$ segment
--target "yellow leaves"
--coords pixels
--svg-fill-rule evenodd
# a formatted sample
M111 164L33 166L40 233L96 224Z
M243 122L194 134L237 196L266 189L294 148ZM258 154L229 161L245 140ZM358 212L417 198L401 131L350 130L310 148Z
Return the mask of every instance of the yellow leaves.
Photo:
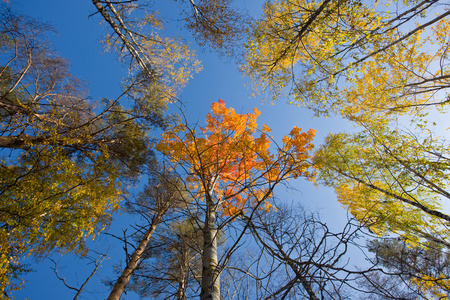
M114 33L107 34L104 42L108 48L112 48L125 58L129 55L133 58L130 62L130 72L133 73L137 70L146 72L154 80L158 80L165 102L172 101L186 84L193 74L201 70L201 66L199 61L195 55L195 51L190 49L181 39L164 37L161 33L163 29L161 18L158 17L158 11L148 12L144 14L137 13L132 16L124 15L117 17L112 11L114 4L107 10L111 10L111 21L108 21L109 25L114 29ZM131 4L121 7L130 14L135 5ZM104 10L101 15L105 18L104 14L108 15L108 11ZM116 33L120 30L121 34Z
M411 228L424 228L426 224L422 219L420 211L414 208L403 204L399 201L391 198L376 190L361 184L348 184L344 183L335 187L338 200L361 224L371 229L372 232L380 236L386 235L394 233L402 234L407 244L411 246L416 246L418 242L417 236L408 234ZM381 186L380 182L374 182L374 186Z
M434 38L435 39L431 41L434 43L442 44L440 45L448 44L448 38L449 40L448 34L446 34L450 29L450 21L446 18L442 18L433 28Z
M1 210L6 213L2 215L2 221L8 229L7 233L0 230L1 252L16 259L24 255L43 256L56 248L62 252L74 251L83 254L85 240L102 230L108 225L113 211L117 209L122 196L121 192L122 188L120 183L116 181L114 166L107 162L103 163L103 154L93 152L89 162L81 160L77 161L66 154L66 149L62 147L55 147L43 146L33 148L21 156L19 165L7 168L3 166L0 170L1 185L11 187L3 190L3 196L8 199L0 205ZM0 261L0 273L6 273L11 264ZM111 176L105 176L105 171L111 171Z
M20 288L21 282L18 283L13 280L12 279L14 273L14 269L21 266L20 265L16 257L11 256L11 253L15 251L19 253L23 251L19 244L14 245L15 249L11 249L11 245L8 241L8 233L6 229L0 228L0 290L4 291L8 288L11 290L15 290Z
M448 292L445 291L450 290L450 280L447 275L442 273L431 276L427 274L423 274L419 273L414 277L410 280L412 284L416 286L419 290L423 292L430 293L435 296L439 299L448 299Z
M422 29L417 29L424 22L413 24L416 19L411 15L410 26L405 27L405 32L400 31L404 26L397 27L396 14L383 10L378 10L362 1L333 1L302 30L322 2L316 1L296 0L292 1L276 0L265 5L263 18L256 23L246 45L246 65L241 68L252 78L258 91L271 92L274 100L288 91L295 100L290 103L308 106L318 114L340 113L349 119L368 122L375 117L393 119L399 114L415 114L418 107L426 107L436 90L447 87L448 83L441 77L448 77L449 71L447 67L449 41L447 33L450 29L448 18L443 18L433 26L429 25ZM408 6L402 7L407 12Z
M272 210L276 209L275 206L272 205L269 201L265 201L263 206L262 209L266 211L267 212L268 212Z
M263 124L263 128L261 130L262 133L267 133L272 132L272 129L268 126L265 124Z
M171 101L187 83L189 79L191 79L194 73L197 73L202 69L200 61L196 59L195 51L190 49L179 40L170 38L164 38L155 33L152 33L149 38L144 39L142 42L147 55L151 60L152 67L158 76L161 82L161 85L166 101Z
M383 126L369 128L365 131L358 134L340 134L330 135L327 139L327 143L316 154L315 163L321 165L320 177L325 184L334 187L339 201L363 224L370 227L375 233L381 235L395 233L401 236L409 246L419 245L427 237L424 232L445 240L449 237L448 231L442 224L442 219L426 212L420 205L429 210L440 211L442 206L442 194L430 187L447 187L450 177L447 163L440 160L441 155L448 155L448 149L435 148L436 142L434 136L422 140L423 135L412 136L411 132L401 133ZM436 156L430 153L440 153Z

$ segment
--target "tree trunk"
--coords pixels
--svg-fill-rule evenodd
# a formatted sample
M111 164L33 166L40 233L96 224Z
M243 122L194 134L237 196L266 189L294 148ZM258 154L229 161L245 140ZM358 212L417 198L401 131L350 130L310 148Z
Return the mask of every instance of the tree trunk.
M217 230L215 222L216 212L216 208L210 199L207 199L207 209L206 218L203 230L203 235L204 241L202 259L202 278L200 300L220 300L220 275L218 270L217 243Z
M179 283L179 285L178 290L176 294L177 300L184 300L185 298L185 289L186 291L185 277L182 277Z
M135 251L132 256L126 267L116 282L112 291L107 299L110 300L119 300L124 291L126 286L130 279L132 274L139 264L141 257L147 246L149 242L151 237L165 212L166 211L160 211L152 221L152 223L150 227L144 235Z
M102 1L98 0L92 0L92 2L99 12L104 19L111 27L124 44L132 56L136 61L143 72L150 78L152 77L152 73L150 69L150 61L143 59L140 54L143 52L139 50L139 45L134 39L132 32L127 28L122 19L115 9L111 1L105 0L106 3L113 13L119 24L117 24L114 20L109 14L106 8L103 6ZM145 59L145 55L143 55Z

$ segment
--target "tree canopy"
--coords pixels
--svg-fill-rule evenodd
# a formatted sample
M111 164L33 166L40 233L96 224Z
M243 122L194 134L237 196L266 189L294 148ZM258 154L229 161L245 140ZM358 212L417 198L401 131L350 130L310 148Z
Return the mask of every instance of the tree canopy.
M254 136L257 132L256 118L261 113L256 109L247 114L238 114L231 108L226 108L224 100L212 104L211 111L206 118L206 125L197 129L183 123L163 133L156 149L167 155L175 170L186 173L187 188L204 220L197 220L198 226L202 231L203 237L201 292L200 297L204 299L220 299L220 275L228 259L228 253L219 261L217 248L218 232L235 220L246 216L251 219L256 209L271 210L270 198L275 187L291 178L301 177L310 180L314 180L315 171L310 162L310 153L313 148L312 141L315 131L302 132L296 126L283 140L283 145L277 147L274 154L270 148L270 128L264 124L258 136ZM230 253L239 243L239 237L235 244L226 252ZM248 225L238 234L241 238L248 227Z
M435 92L448 87L449 70L447 64L448 39L444 32L448 31L448 11L444 10L440 1L366 1L331 1L282 0L265 3L263 17L253 25L253 30L246 44L246 63L243 67L244 72L253 78L260 88L273 91L276 98L287 90L292 98L291 103L305 105L319 114L337 113L347 118L361 122L367 122L376 115L381 115L385 119L432 105L444 105L448 99Z
M149 142L148 131L154 127L163 127L165 123L163 115L166 107L157 82L134 81L124 92L122 96L114 100L105 99L99 103L89 101L85 84L69 73L69 63L54 52L49 45L45 35L52 29L48 25L28 17L16 14L6 7L2 7L0 26L0 45L1 49L0 78L1 147L0 170L1 175L0 190L2 200L0 206L1 272L1 288L15 285L8 280L19 270L18 259L25 256L43 257L55 250L64 252L73 251L84 254L86 237L94 237L110 223L112 212L118 209L128 182L135 180L143 167L151 161L152 153L148 146ZM128 96L140 99L127 109L120 105L120 99Z
M448 4L440 1L328 1L279 0L266 2L262 18L254 23L246 45L246 62L241 69L254 80L257 90L271 92L274 100L288 95L290 104L309 107L318 115L339 116L351 121L360 132L330 134L314 156L319 169L319 181L334 188L339 201L365 226L378 235L397 235L411 247L436 243L448 248L449 217L448 212L448 170L449 144L444 132L449 125L437 120L447 112L449 79L448 56L449 42L447 33L449 29Z
M116 281L110 297L117 300L128 287L144 296L185 298L200 295L200 299L247 298L254 291L256 299L300 297L338 299L359 297L366 299L449 298L449 173L450 145L445 135L449 80L450 4L439 0L334 1L328 0L265 0L261 16L252 20L243 8L248 4L230 0L185 0L150 2L135 0L91 0L89 21L102 22L104 48L114 53L125 68L118 97L91 100L87 83L71 75L69 62L54 51L47 38L52 26L13 12L8 5L1 8L0 33L0 290L7 299L9 290L19 288L22 273L30 271L20 261L27 256L38 260L54 253L87 255L87 241L106 229L119 209L136 213L147 223L135 225L135 234L121 238L126 253L125 268ZM240 114L220 100L213 103L204 123L194 125L188 117L192 106L180 92L202 67L189 41L236 61L259 95L269 96L274 101L285 98L290 105L309 108L315 115L343 119L354 125L353 131L339 133L334 129L314 153L312 142L316 130L303 131L295 126L277 145L268 125L257 126L258 109ZM333 233L317 215L294 211L273 192L278 186L299 178L333 188L339 202L348 210L348 222L340 233ZM352 268L348 258L353 245L363 251L368 263ZM195 90L194 100L203 89L215 89L229 82L222 75L216 83ZM178 103L182 118L166 115L169 104ZM236 257L243 245L250 245L256 256ZM160 14L168 4L177 9L179 16ZM135 187L144 191L135 199L132 195ZM133 199L134 205L125 205L124 199ZM371 240L364 247L361 235ZM76 292L78 296L91 275ZM154 129L158 129L159 139L154 138ZM274 122L281 116L273 111ZM139 184L149 178L146 188ZM291 195L299 195L294 187Z

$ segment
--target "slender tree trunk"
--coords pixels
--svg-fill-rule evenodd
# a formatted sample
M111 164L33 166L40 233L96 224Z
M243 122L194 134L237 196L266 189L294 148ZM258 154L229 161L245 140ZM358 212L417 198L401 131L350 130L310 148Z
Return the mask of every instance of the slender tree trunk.
M204 241L202 259L202 278L200 300L220 300L220 275L218 270L217 239L217 230L215 222L216 214L216 208L210 197L207 198L207 209L206 218L203 230L203 235Z
M179 283L179 285L178 290L176 294L177 300L184 300L185 298L185 288L186 290L185 278L183 277Z
M147 59L145 62L141 55L142 51L140 51L138 43L134 40L133 35L123 22L122 20L115 10L111 2L107 0L105 1L107 5L111 9L119 24L117 24L113 18L109 14L106 8L103 6L102 1L98 0L92 0L92 2L95 6L100 14L111 27L122 41L132 56L136 61L140 67L143 72L151 78L152 77L152 73L149 67L150 63ZM119 16L119 19L116 17Z
M119 300L124 291L126 286L130 279L132 274L139 264L141 257L147 246L149 242L151 237L165 212L166 211L160 211L152 221L152 223L150 227L144 235L135 251L132 256L126 267L116 282L112 291L107 299L110 300Z

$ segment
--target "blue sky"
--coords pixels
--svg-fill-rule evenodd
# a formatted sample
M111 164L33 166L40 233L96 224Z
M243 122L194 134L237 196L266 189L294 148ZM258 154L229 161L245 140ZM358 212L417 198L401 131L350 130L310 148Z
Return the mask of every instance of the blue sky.
M171 22L167 28L169 34L180 34L191 42L191 47L197 50L198 58L202 61L203 70L193 78L183 91L180 97L185 104L187 116L190 122L203 122L212 102L221 99L225 100L228 107L234 107L236 111L246 113L257 107L261 112L258 123L270 126L275 140L281 142L281 138L295 126L302 127L305 131L312 127L317 130L315 144L319 145L328 133L353 129L342 120L318 118L313 118L312 113L303 108L287 105L283 99L273 105L266 101L262 95L252 99L248 80L239 73L235 63L226 59L220 59L217 54L199 49L177 22L178 14L168 15L172 11L168 4L174 7L180 2L157 0L154 6L162 4L161 16L170 18ZM88 17L96 11L90 0L65 1L49 0L22 0L10 2L15 10L53 25L57 33L48 35L54 49L63 57L71 61L71 73L75 76L87 81L92 99L104 97L114 98L119 94L121 78L126 77L127 68L117 61L116 54L106 53L99 42L104 32L104 27L100 23L99 15ZM323 220L337 230L346 222L346 211L340 207L332 191L324 187L315 187L311 183L300 181L290 182L295 187L296 192L281 187L275 192L285 199L298 201L306 208L320 213ZM17 299L71 299L74 294L59 282L50 267L51 263L45 261L39 264L32 263L36 271L25 277L28 281L24 289L15 294ZM107 297L107 290L99 281L107 276L112 276L111 269L123 256L122 245L118 242L109 241L102 244L101 240L96 243L100 250L109 249L110 259L104 262L101 269L88 285L81 299L103 299ZM65 256L60 263L61 275L67 278L69 284L80 285L93 266L76 260L71 256ZM260 11L261 1L251 0L238 0L238 4L247 9L256 17ZM112 229L120 232L120 228L127 228L131 219L121 216L114 221ZM138 299L131 294L124 299Z

